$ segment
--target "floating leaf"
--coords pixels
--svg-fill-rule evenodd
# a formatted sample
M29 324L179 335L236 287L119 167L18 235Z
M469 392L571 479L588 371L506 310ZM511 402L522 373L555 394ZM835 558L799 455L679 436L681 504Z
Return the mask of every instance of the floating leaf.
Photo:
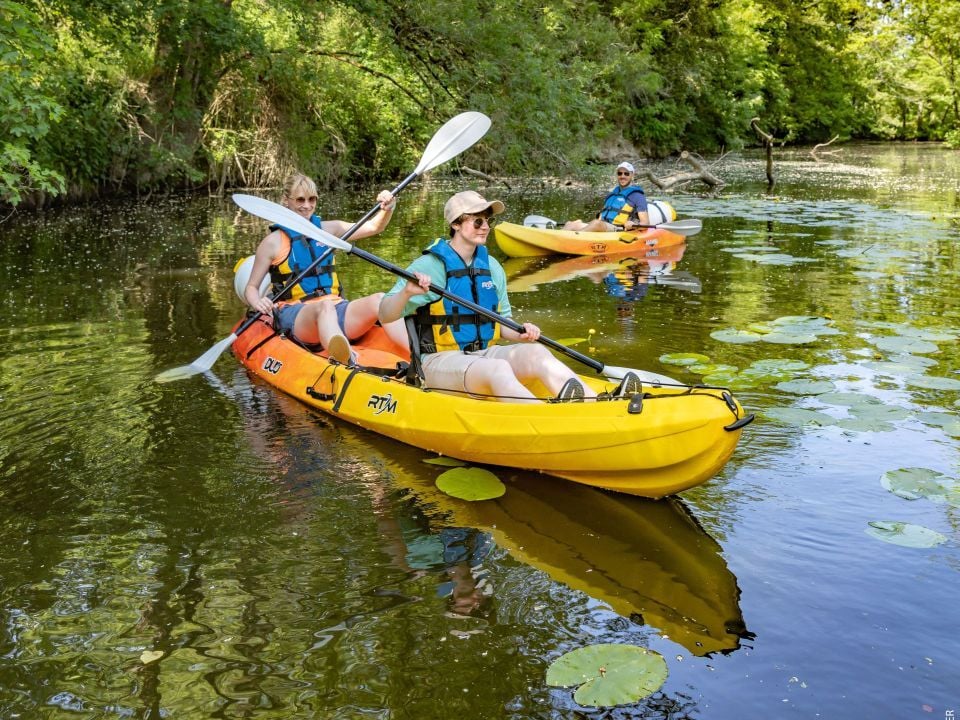
M565 654L553 662L548 669L546 679L547 684L554 687L567 687L580 685L574 696L575 701L582 706L608 707L633 703L659 690L667 679L668 671L665 659L654 651L637 646L621 644L599 644L578 649Z
M792 381L781 382L774 387L779 390L799 395L816 395L830 392L835 390L835 386L831 381L823 380L790 380Z
M164 656L164 651L156 650L154 651L146 650L141 653L140 660L144 665L151 663L158 660Z
M765 337L758 333L730 328L712 332L710 336L717 341L735 344L748 344L762 341Z
M828 426L836 424L836 419L831 416L821 412L804 408L771 408L765 411L765 415L769 418L784 424L801 426L806 425Z
M885 542L906 547L919 548L928 548L941 544L946 541L946 537L937 532L922 526L896 521L870 521L865 533Z
M439 457L431 458L425 458L422 462L429 464L450 467L463 467L468 464L458 459L444 456Z
M805 334L781 331L775 331L760 337L764 342L778 344L784 344L799 345L812 343L817 341L817 336L812 334Z
M697 364L688 366L686 370L698 375L713 375L722 373L735 374L738 372L739 368L736 366L724 364L714 364L708 363L706 364Z
M705 385L712 386L729 387L735 384L739 378L739 374L736 369L730 370L720 369L701 378L701 382Z
M943 473L925 468L914 467L895 470L886 472L881 478L881 485L890 492L904 499L911 500L926 498L939 502L945 502L949 493L955 482L952 478L947 478L950 482L946 485L937 479L946 477Z
M933 343L919 339L900 336L887 336L873 339L873 344L880 349L889 352L926 354L936 352L940 349Z
M776 358L774 359L766 359L758 360L751 364L751 368L757 369L770 372L791 372L807 369L809 364L799 360L783 359Z
M664 364L682 366L688 366L697 364L710 363L710 358L706 355L695 353L668 353L660 356L659 361Z
M849 417L837 421L836 425L844 429L859 432L891 432L896 429L895 426L884 420L873 418Z
M907 378L907 384L912 386L936 390L960 390L960 380L945 377L920 375L915 375Z
M952 342L957 340L958 336L954 333L947 331L930 328L931 329L917 328L909 326L896 329L898 334L932 342Z
M504 495L506 486L492 473L482 468L470 467L468 468L455 468L442 473L438 478L436 482L437 487L446 494L462 499L471 501L492 499Z
M818 400L831 405L844 406L852 407L870 404L880 404L879 400L871 396L859 393L849 392L833 392L823 394L818 396Z

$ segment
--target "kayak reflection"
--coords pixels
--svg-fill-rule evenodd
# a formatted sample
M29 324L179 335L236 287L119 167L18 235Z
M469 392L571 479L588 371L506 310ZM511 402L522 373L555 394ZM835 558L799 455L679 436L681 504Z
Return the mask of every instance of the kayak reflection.
M670 286L680 290L696 293L701 292L701 283L693 274L675 268L683 255L686 246L682 244L665 250L651 250L641 256L578 256L557 260L552 257L512 258L504 261L503 265L508 278L508 291L513 292L535 291L539 285L585 277L597 284L603 283L609 295L628 301L642 300L646 295L650 285Z
M334 420L321 420L293 400L249 386L239 372L229 393L251 417L253 436L283 437L295 429L291 441L305 443L304 433L334 432L337 438L308 444L325 449L331 469L348 460L354 482L363 485L376 517L382 547L403 571L440 570L439 593L449 598L451 611L467 614L486 610L483 596L494 591L486 584L483 563L494 543L520 562L547 573L551 579L605 603L618 614L654 628L696 655L733 651L749 636L740 609L738 584L722 556L719 544L703 529L681 500L672 497L657 501L606 492L528 472L495 469L507 486L505 495L492 501L466 502L446 495L435 487L436 477L450 468L424 463L432 455ZM389 508L388 496L413 498L416 508L398 513ZM283 426L282 433L263 427L272 417ZM249 412L252 399L268 405ZM296 464L298 452L280 454ZM294 468L287 468L289 477L304 476Z
M681 500L673 496L657 501L629 496L621 496L578 485L562 483L534 473L516 472L498 474L507 484L506 494L494 501L466 502L445 495L435 487L435 478L447 468L412 467L394 456L387 464L395 483L413 490L437 522L475 528L488 534L517 560L546 572L551 578L609 605L617 614L656 628L695 655L734 651L748 635L739 606L740 589L721 554L720 545L706 533Z

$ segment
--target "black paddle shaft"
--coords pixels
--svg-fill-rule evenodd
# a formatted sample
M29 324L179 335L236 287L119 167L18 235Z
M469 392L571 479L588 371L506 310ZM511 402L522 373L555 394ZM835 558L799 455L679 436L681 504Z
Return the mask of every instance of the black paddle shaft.
M429 287L430 291L455 302L491 320L520 333L525 333L524 327L515 321L449 292L444 288L431 283ZM349 252L387 271L413 282L418 282L417 277L412 273L359 248L353 245ZM605 365L597 360L584 355L542 335L538 338L539 342L586 365L599 373L603 371Z
M336 248L330 247L325 251L270 298L272 302L278 301L285 295L315 268L333 253ZM365 223L369 220L381 209L379 202L348 229L339 239L345 242ZM395 197L409 184L419 177L419 173L413 172L390 192ZM238 336L249 328L263 313L258 311L239 326L235 334Z

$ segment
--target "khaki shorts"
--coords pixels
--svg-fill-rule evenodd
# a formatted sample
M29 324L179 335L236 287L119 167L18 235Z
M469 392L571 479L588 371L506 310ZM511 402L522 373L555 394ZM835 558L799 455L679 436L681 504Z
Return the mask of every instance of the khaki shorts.
M484 350L466 353L458 351L447 351L429 354L423 357L422 365L426 386L434 389L467 392L464 383L467 371L471 365L479 359L487 358L508 360L514 345L493 345Z

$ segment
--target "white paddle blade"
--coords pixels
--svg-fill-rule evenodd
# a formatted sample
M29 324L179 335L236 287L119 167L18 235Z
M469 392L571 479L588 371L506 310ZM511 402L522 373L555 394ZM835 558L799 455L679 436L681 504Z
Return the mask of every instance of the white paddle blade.
M281 205L257 196L241 194L233 194L232 199L239 207L252 214L290 229L320 242L325 245L349 252L353 246L313 225L310 221L287 208Z
M491 126L491 121L485 114L478 112L470 111L459 114L445 123L434 135L424 152L414 174L419 175L455 157L473 145L483 137Z
M225 350L230 347L237 338L237 334L232 334L213 346L191 364L175 368L160 373L154 378L157 383L164 383L184 379L210 370L216 361Z
M662 223L657 226L661 228L682 236L690 236L699 233L702 228L702 221L698 219L687 219Z
M557 225L555 221L547 217L536 215L529 215L524 218L523 223L524 226L548 229L555 229Z

